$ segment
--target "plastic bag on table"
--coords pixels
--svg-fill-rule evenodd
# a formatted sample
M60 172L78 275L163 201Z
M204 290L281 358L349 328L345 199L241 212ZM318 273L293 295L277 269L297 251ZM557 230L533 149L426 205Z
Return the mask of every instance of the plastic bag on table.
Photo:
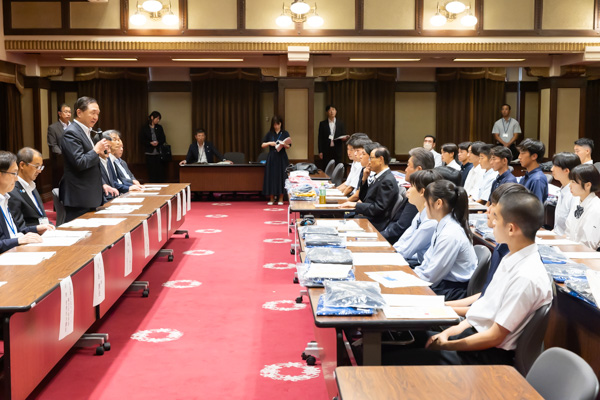
M307 277L306 275L310 270L312 264L307 262L305 263L299 263L296 265L298 281L301 286L312 288L317 287L323 287L325 281L339 281L343 280L354 281L355 277L353 269L349 270L347 277L342 279L322 278L317 278ZM337 264L341 266L344 264Z
M316 248L307 249L306 254L306 258L307 262L321 263L326 264L353 264L352 252L350 250L337 248L316 247Z
M545 245L538 245L538 250L544 264L565 264L569 261L567 257L559 250L553 247Z
M546 269L552 276L555 282L562 283L569 279L581 279L585 278L586 274L587 266L583 264L574 263L572 264L545 264Z
M369 308L382 308L386 303L381 294L380 286L377 282L363 281L327 281L323 283L327 293L323 294L324 305L328 307L346 307Z
M345 247L345 241L343 237L330 235L312 234L307 234L305 237L305 245L308 247L319 247L323 246L336 247Z
M596 302L589 285L587 278L581 279L574 278L570 278L565 281L567 288L571 290L571 295L589 303L596 306Z
M338 231L333 227L321 226L315 225L310 226L303 226L298 229L301 236L303 238L308 234L317 234L324 235L339 236Z
M478 226L478 224L480 221L484 221L487 226L487 214L469 214L469 218L468 216L470 226Z

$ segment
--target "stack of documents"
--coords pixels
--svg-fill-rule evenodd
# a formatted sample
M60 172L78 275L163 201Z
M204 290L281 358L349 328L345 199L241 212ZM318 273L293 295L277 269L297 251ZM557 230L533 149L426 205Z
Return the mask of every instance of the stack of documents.
M304 274L304 278L315 279L344 279L348 278L349 273L352 269L352 265L340 264L330 264L310 263L308 271Z
M128 214L142 207L142 205L112 205L104 209L95 213L97 214Z
M431 283L423 280L415 276L402 271L378 271L374 272L366 272L367 276L385 287L390 288L417 287L426 287L431 286Z
M387 306L383 308L386 318L419 319L456 319L458 316L451 307L444 306L444 296L414 295L388 294L383 294L384 299L386 300Z
M354 231L353 231L350 231L346 232L340 232L339 235L344 237L361 238L366 238L377 239L378 235L377 232Z
M0 265L6 266L21 265L36 265L47 259L51 258L57 252L26 252L10 252L0 255Z
M114 226L126 220L126 218L94 218L84 219L78 218L67 223L60 225L60 228L93 228L103 226Z
M144 201L144 197L140 198L124 197L125 198L117 198L111 201L113 202L110 203L141 203Z
M360 265L368 265L366 266L375 265L380 266L384 265L401 266L407 266L409 265L406 261L401 254L395 253L352 253L353 263L355 266Z
M25 245L30 247L41 246L47 246L45 247L56 246L61 247L70 246L78 242L91 234L90 231L71 231L56 230L45 232L42 236L43 243L33 243Z

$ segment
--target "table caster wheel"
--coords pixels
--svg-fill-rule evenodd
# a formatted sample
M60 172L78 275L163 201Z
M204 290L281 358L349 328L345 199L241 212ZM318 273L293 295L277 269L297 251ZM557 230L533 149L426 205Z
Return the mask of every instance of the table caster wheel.
M293 279L293 283L295 284L298 284L299 282L298 277L296 277Z
M173 262L174 258L173 255L169 255L168 258L168 262Z
M101 345L96 348L95 354L99 356L103 355L105 351L104 347Z
M103 347L105 351L109 351L111 350L111 346L110 342L105 342L103 345Z
M303 302L303 300L302 296L300 296L296 298L295 301L295 302L299 304Z
M149 295L149 289L145 289L142 293L142 297L148 297Z
M291 255L295 255L295 250L294 249L290 249L290 253Z
M185 239L189 239L189 234L185 234Z
M308 357L304 352L301 354L301 356L302 360L306 360Z
M308 356L306 359L306 361L307 365L312 366L314 366L316 363L316 358L313 356Z

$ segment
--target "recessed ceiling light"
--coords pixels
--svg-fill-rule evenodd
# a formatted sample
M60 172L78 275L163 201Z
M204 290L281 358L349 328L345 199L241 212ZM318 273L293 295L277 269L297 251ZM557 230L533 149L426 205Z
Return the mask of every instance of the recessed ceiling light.
M90 57L64 57L65 62L66 61L138 61L138 59L136 58L112 58Z
M354 62L416 62L422 60L418 58L350 58L349 61Z
M190 58L172 58L172 61L185 62L242 62L245 60L242 58Z
M466 58L457 58L452 61L459 62L521 62L526 60L523 58L515 58L511 59L507 58L476 58L472 59Z

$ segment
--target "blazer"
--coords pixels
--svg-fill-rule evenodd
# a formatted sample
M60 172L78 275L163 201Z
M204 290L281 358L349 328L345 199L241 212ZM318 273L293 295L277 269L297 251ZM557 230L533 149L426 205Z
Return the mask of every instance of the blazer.
M399 194L398 184L391 171L388 169L369 186L367 194L364 201L356 204L356 212L366 216L376 229L380 231L384 230L392 217L391 213Z
M117 164L119 165L114 165L118 175L118 178L125 184L130 186L133 185L133 180L137 180L128 167L128 165L125 160L121 159L116 159L116 161L112 164ZM129 178L125 177L119 167L120 165L127 173L129 177Z
M327 119L319 123L318 138L318 149L319 153L324 153L331 148L330 145L329 135L331 133L329 125L329 120ZM336 118L334 139L346 135L346 131L345 126L342 121ZM337 151L341 151L343 142L340 140L334 140L334 149Z
M63 126L60 120L48 126L47 135L47 141L51 152L57 154L63 154L60 146L60 142L63 136L64 132Z
M219 162L224 159L223 155L218 151L214 145L210 142L204 141L204 149L208 163L214 162L214 157L216 156ZM198 158L199 154L197 142L193 142L195 143L190 144L186 157L186 163L189 164L198 162Z
M60 144L62 150L64 162L64 174L59 186L59 197L63 204L68 207L87 208L94 208L100 206L103 201L103 195L102 180L100 168L100 157L93 149L92 143L83 130L77 123L73 123L65 130L63 138Z
M0 216L0 254L11 249L18 246L18 238L10 238L10 232L7 224L3 217ZM37 233L37 230L35 226L31 227L26 227L20 230L17 224L17 230L21 233L25 234L31 232ZM13 219L15 225L18 223Z
M140 139L145 153L151 153L156 148L149 143L152 141L152 135L150 127L147 123L145 126L143 126L140 132ZM166 142L166 137L163 129L161 125L157 124L154 128L155 128L155 132L158 143L157 148L162 145Z
M14 188L10 193L10 198L8 202L8 207L15 223L18 229L22 230L29 226L35 226L39 225L39 218L43 218L47 217L43 205L42 199L37 189L34 189L33 194L35 198L36 198L41 210L41 216L36 206L22 186L21 182L17 181Z
M129 191L129 185L123 183L119 183L119 176L116 169L116 165L111 165L114 170L115 174L114 178L109 175L104 167L100 163L100 168L102 179L102 183L110 186L116 189L121 193L125 193ZM113 164L109 158L107 161L107 166L109 169L108 163Z

